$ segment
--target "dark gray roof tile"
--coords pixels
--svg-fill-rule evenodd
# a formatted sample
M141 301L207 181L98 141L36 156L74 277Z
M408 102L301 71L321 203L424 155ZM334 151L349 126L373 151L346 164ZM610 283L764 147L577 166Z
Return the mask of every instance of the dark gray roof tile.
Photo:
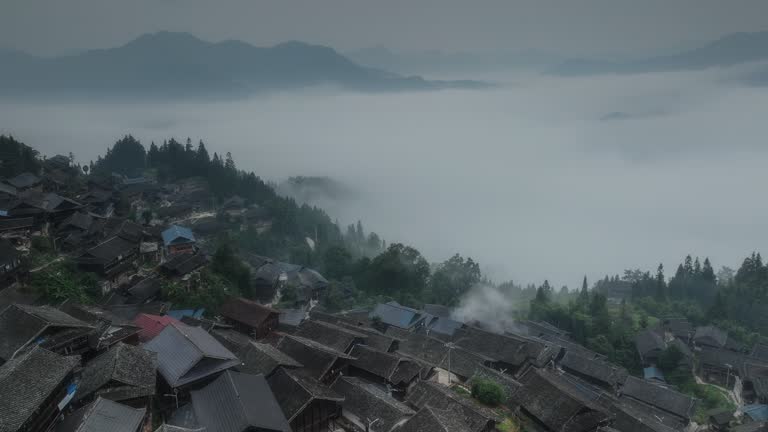
M172 387L179 387L209 376L240 364L236 356L202 328L198 327L192 327L179 323L173 323L168 325L154 338L143 346L147 349L157 353L158 361L158 371Z
M367 419L371 421L378 419L371 427L371 432L379 432L390 431L394 427L415 414L413 410L404 404L396 400L384 391L359 379L350 377L339 377L332 386L333 390L345 398L343 411L349 419L348 413L363 421Z
M137 409L99 397L96 401L79 409L68 416L56 427L55 432L138 432L143 423L146 412L145 408Z
M209 432L241 432L252 429L257 430L291 432L290 426L263 375L253 375L227 371L201 390L191 392L192 403L198 423Z
M78 364L80 360L78 356L63 357L36 346L21 353L13 359L0 366L0 432L15 432L30 419L41 406L60 386L65 385L64 381Z

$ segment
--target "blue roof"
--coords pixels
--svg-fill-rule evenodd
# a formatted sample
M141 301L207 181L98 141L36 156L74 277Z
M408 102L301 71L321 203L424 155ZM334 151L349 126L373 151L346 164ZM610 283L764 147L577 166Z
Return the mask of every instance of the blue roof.
M751 405L747 405L742 408L742 411L754 421L768 421L768 405L758 404Z
M192 242L195 242L195 238L193 233L191 229L184 227L176 225L172 225L171 227L162 232L162 236L165 246L168 246L172 244L180 244ZM177 240L181 239L181 241Z
M201 308L196 310L190 309L174 310L170 310L165 314L179 320L180 320L184 317L202 318L205 309Z
M430 329L430 331L445 335L453 336L456 330L460 329L464 323L453 320L449 318L438 318L436 323L434 323Z
M665 378L662 371L656 367L648 367L643 369L644 377L645 380L655 379L663 381L665 381Z
M375 308L369 315L371 318L378 316L381 320L385 324L407 329L411 327L420 316L420 315L416 310L400 305L394 302L383 304L378 304Z

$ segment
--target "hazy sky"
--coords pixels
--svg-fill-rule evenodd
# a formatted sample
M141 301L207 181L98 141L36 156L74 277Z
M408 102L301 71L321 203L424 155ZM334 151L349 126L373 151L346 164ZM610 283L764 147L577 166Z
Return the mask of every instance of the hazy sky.
M143 33L161 30L188 31L210 40L235 38L259 45L268 45L287 40L299 40L329 45L344 50L380 45L401 49L489 50L512 51L532 49L574 54L603 53L644 54L655 50L664 51L711 39L730 32L768 30L768 1L761 0L402 0L5 0L0 2L0 46L46 55L121 44Z

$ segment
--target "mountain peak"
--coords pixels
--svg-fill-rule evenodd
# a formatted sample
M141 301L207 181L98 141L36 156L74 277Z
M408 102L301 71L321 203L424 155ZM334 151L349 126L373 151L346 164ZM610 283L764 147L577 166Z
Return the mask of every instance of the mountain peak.
M189 33L183 32L160 31L153 33L146 33L127 43L124 47L139 47L176 46L207 45L208 43Z

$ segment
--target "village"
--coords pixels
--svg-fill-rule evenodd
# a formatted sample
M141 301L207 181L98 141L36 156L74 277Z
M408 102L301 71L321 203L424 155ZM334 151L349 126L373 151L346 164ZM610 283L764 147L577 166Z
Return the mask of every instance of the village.
M568 333L546 322L519 320L500 330L479 322L458 322L449 307L430 303L417 310L392 301L366 309L329 313L319 305L329 281L314 269L261 256L247 258L252 269L253 299L230 295L214 315L205 303L180 309L165 297L162 287L170 283L189 291L207 289L199 275L212 261L211 239L223 224L269 230L275 220L260 207L235 195L217 203L204 179L193 177L168 184L149 178L114 174L109 178L91 176L75 191L73 177L82 177L68 156L45 158L41 173L26 172L0 181L0 432L281 431L417 432L422 431L471 432L511 431L576 432L767 431L768 414L768 342L745 347L716 326L695 327L682 317L667 317L637 334L634 342L645 369L639 377L574 341ZM734 409L719 409L694 418L699 401L670 387L658 366L661 354L673 345L684 355L678 360L692 366L698 380L711 385L732 401ZM95 304L65 297L54 303L29 286L35 275L65 260L98 279ZM491 382L503 390L503 402L495 407L483 403L471 394L476 382ZM276 306L286 286L298 293L290 308ZM52 244L46 253L39 253L41 241Z

